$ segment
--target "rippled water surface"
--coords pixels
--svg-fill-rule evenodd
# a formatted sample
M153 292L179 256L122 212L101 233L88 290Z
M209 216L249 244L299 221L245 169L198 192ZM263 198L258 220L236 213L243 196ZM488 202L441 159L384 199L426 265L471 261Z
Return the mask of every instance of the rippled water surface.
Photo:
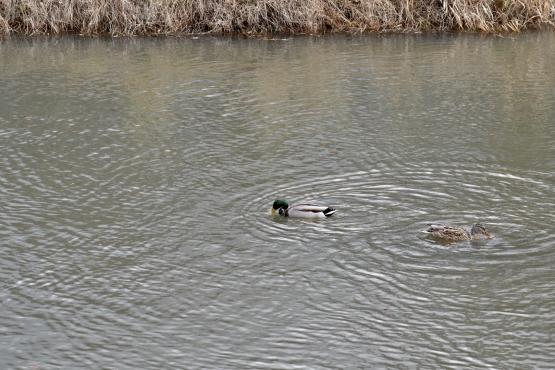
M0 363L4 369L371 369L553 368L555 348L555 296L553 274L555 262L555 34L547 32L500 37L469 35L303 37L274 40L200 37L170 39L16 38L0 39ZM468 226L479 221L485 224L494 239L452 244L430 239L422 232L430 222L448 222ZM339 209L330 219L315 221L276 218L268 211L276 198L329 205Z

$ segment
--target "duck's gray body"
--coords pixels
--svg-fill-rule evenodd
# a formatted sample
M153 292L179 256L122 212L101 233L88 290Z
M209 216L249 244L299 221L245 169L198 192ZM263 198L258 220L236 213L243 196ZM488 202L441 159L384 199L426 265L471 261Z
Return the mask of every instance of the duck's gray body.
M332 215L336 212L336 209L330 207L311 204L299 204L289 207L287 201L279 199L275 201L273 206L271 210L272 213L278 210L278 214L284 217L304 218L319 219L323 219Z
M286 209L280 208L279 213L280 215L285 217L306 218L325 218L333 215L336 211L335 209L328 207L309 204L299 204L293 206Z

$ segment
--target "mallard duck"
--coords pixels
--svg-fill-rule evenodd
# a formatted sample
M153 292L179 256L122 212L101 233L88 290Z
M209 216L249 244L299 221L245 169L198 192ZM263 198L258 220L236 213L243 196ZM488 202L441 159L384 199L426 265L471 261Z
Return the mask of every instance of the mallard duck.
M307 218L325 218L330 216L336 212L336 209L330 207L314 205L310 204L299 204L289 207L288 202L282 199L277 199L273 204L271 211L273 213L278 211L279 215L286 217Z
M483 225L479 223L475 223L470 230L461 227L449 225L432 224L428 224L430 227L426 231L429 235L451 241L455 241L476 240L480 239L480 234L484 234L487 238L491 239L492 237L487 231Z

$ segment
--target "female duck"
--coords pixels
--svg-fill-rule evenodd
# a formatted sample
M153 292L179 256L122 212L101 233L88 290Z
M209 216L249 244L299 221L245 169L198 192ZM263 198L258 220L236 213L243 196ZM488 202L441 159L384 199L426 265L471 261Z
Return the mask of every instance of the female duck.
M273 204L271 211L273 213L278 211L279 215L286 217L305 218L320 219L328 217L335 213L336 209L330 207L314 205L310 204L300 204L294 205L290 207L286 201L282 199L277 199Z
M426 231L429 235L451 241L479 240L481 235L485 235L487 238L491 239L492 237L487 231L483 225L479 223L474 224L470 230L461 227L449 225L427 224L430 226Z

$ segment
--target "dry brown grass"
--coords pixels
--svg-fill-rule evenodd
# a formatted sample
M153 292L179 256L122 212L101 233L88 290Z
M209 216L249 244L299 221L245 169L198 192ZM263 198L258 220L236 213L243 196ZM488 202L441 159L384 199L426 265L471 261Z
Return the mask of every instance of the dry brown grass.
M0 0L0 33L42 34L72 32L106 35L172 35L206 33L225 34L234 33L255 35L275 33L295 34L337 32L403 32L459 30L478 32L518 31L526 29L555 28L555 0L160 0L156 1L124 0Z

